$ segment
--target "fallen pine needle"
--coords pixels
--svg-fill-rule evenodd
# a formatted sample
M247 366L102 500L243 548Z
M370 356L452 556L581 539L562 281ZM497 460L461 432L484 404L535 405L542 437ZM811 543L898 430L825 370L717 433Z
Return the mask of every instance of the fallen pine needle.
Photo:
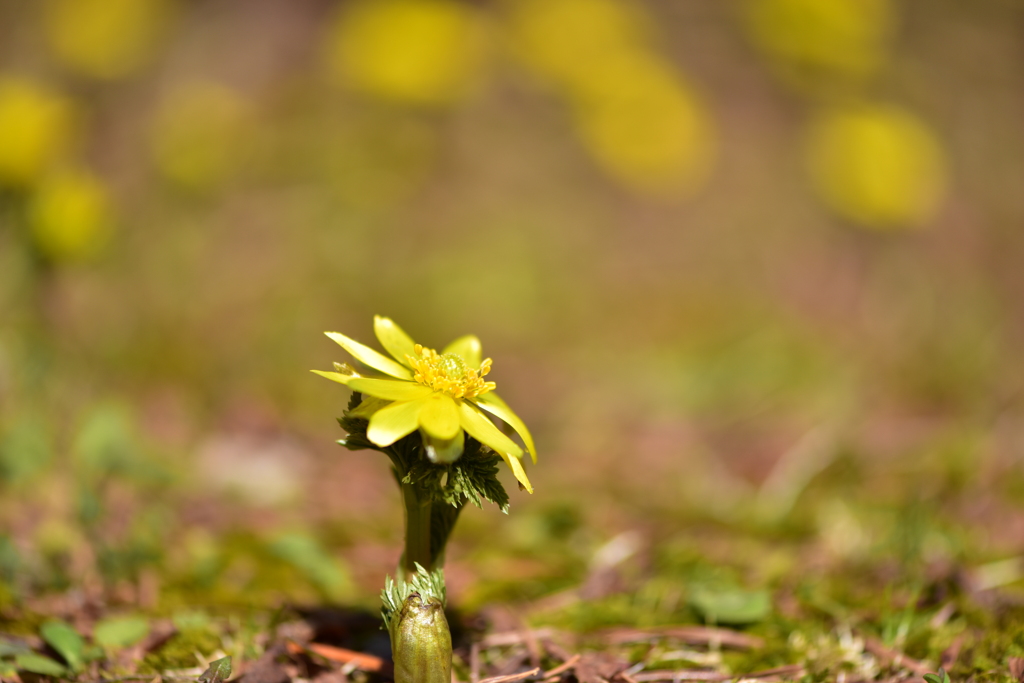
M866 650L887 665L891 665L905 668L920 676L932 670L927 665L885 645L880 641L874 638L866 638L864 646Z
M632 674L631 678L639 683L644 682L667 681L671 682L680 681L716 681L757 679L777 677L798 677L803 675L804 670L802 665L788 665L745 674L728 674L706 670L667 670L651 671Z
M581 659L581 655L578 653L560 665L544 673L543 678L545 679L556 676L574 667L577 662Z
M501 646L515 645L525 643L527 638L540 639L550 638L556 632L550 628L541 628L536 630L522 631L524 630L495 633L485 636L480 642L482 647L487 648Z
M299 654L307 651L320 656L330 661L347 665L351 664L356 668L364 671L376 673L390 673L392 667L388 662L376 656L320 643L309 643L304 647L288 640L287 647L290 654Z
M642 682L669 681L723 681L737 678L737 676L706 670L657 670L633 674L632 677L635 681Z
M648 640L655 638L675 638L693 645L717 645L739 649L761 648L764 644L763 639L733 630L719 627L681 626L668 626L645 629L617 628L604 631L602 635L606 641L612 644L618 644Z
M516 674L493 677L482 680L481 683L511 683L535 676L541 672L541 669L538 667L528 671Z

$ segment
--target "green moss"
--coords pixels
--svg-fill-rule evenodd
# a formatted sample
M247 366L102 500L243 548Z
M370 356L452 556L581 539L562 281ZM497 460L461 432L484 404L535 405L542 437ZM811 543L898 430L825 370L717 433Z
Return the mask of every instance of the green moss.
M196 655L209 656L221 648L222 644L220 637L210 625L182 629L157 651L146 655L139 667L139 674L157 674L164 671L194 667L199 665Z

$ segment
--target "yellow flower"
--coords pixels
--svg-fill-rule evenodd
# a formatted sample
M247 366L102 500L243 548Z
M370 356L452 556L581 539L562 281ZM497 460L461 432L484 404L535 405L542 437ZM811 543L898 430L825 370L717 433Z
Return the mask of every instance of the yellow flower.
M0 185L22 189L32 186L54 166L67 152L73 143L76 116L73 104L69 99L39 83L24 78L0 75Z
M43 178L30 201L28 211L32 237L36 247L43 256L55 262L72 262L89 258L99 252L108 240L114 226L114 212L108 189L98 177L85 170L66 169Z
M919 228L927 225L937 213L944 197L947 184L947 160L940 141L927 125L910 111L890 105L865 104L828 112L820 116L810 129L806 153L814 188L825 202L840 215L862 226L884 231Z
M486 16L474 4L450 0L365 0L345 4L345 10L331 36L328 51L329 68L340 82L379 97L413 105L442 106L456 103L472 92L484 75L488 53Z
M485 379L491 368L491 358L481 360L481 343L475 335L460 336L440 352L418 345L390 319L375 315L374 328L377 337L392 359L337 332L325 333L362 363L389 376L389 379L362 377L348 366L336 364L337 372L312 371L369 397L357 409L358 415L368 418L367 438L376 445L386 447L419 429L423 435L428 457L435 463L450 463L461 457L465 432L497 452L509 466L517 480L532 494L532 488L521 462L524 451L490 421L488 413L508 423L522 438L534 462L536 458L534 442L524 423L494 391L496 384Z

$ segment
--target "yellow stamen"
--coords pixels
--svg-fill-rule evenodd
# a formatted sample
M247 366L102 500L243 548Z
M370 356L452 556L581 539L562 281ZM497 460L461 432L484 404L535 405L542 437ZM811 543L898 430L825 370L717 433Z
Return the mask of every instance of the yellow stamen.
M496 383L486 381L482 378L490 371L492 362L490 358L483 361L479 370L468 368L462 356L452 353L440 354L436 351L416 344L414 348L416 355L406 355L414 372L415 381L437 391L441 391L455 398L472 398L496 389Z

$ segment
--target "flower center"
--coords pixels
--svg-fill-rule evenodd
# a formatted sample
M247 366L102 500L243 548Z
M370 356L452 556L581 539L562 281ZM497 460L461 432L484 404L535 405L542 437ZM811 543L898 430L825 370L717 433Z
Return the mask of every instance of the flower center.
M416 356L406 355L413 369L415 381L437 391L441 391L455 398L472 398L497 388L495 383L482 379L490 372L492 360L489 358L483 361L479 370L471 369L460 355L452 353L440 354L436 351L417 344L415 348Z

